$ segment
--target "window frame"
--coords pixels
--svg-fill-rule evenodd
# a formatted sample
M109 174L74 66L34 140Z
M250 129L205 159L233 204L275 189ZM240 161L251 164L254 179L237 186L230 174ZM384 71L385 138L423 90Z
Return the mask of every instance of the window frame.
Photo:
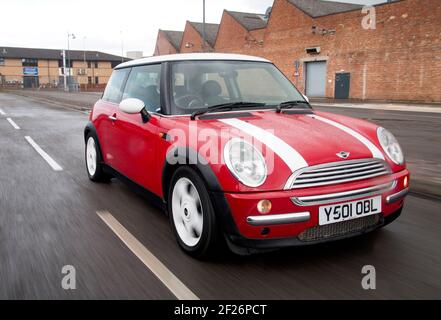
M101 100L106 101L104 102L110 103L115 105L119 105L121 102L122 96L125 89L126 83L128 78L131 71L131 68L126 68L122 69L114 70L110 78L102 95ZM115 71L127 72L126 73L122 83L122 88L119 96L117 100L119 100L119 102L112 101L104 98L108 86L110 83L111 78L113 75Z
M163 102L163 81L164 71L163 73L164 64L159 62L160 63L154 63L139 65L134 66L130 67L130 71L128 74L124 84L124 88L122 94L122 98L123 96L126 91L128 83L128 81L134 68L139 68L153 66L159 66L160 68L160 74L159 72L160 80L160 109L161 109L160 113L157 112L147 111L152 114L157 114L164 115L164 110L165 110ZM127 69L125 68L121 68L119 69L115 69L118 70Z

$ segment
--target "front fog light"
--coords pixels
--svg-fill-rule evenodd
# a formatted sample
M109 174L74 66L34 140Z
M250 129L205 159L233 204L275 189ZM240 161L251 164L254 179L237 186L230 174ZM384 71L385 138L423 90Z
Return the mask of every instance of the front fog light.
M406 176L404 179L403 185L405 189L406 188L409 186L409 178Z
M272 204L271 201L267 200L260 200L257 206L258 211L262 214L266 214L270 212L272 208Z

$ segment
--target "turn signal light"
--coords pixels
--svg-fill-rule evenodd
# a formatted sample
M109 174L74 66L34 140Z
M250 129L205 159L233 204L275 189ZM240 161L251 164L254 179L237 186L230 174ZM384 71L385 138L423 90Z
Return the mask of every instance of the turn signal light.
M404 179L404 183L402 184L404 184L404 188L407 188L409 185L409 179L407 175Z
M266 214L270 212L272 208L272 204L271 201L267 200L261 200L257 205L257 207L258 211L262 214Z

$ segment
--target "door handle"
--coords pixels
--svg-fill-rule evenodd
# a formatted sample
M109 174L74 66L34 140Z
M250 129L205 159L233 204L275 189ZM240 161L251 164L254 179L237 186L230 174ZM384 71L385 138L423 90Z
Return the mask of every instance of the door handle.
M109 116L108 119L110 119L112 121L117 121L117 117L115 116Z

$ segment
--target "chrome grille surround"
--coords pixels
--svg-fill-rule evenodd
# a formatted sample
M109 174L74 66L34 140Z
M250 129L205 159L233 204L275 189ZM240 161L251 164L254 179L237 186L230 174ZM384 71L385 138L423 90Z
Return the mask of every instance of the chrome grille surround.
M303 168L294 172L285 185L285 190L305 188L330 185L363 180L386 175L392 172L389 166L384 160L372 158L370 159L365 159L345 161L324 164Z
M323 194L308 196L296 197L292 197L291 199L293 203L299 206L308 206L315 205L328 204L340 202L345 201L349 201L366 197L379 195L385 192L390 191L396 187L397 181L392 182L388 183L366 188L347 191L337 193L327 194Z
M321 241L338 237L343 237L355 233L362 232L380 225L382 222L381 216L379 214L375 215L372 215L352 220L349 220L332 224L321 226L317 226L307 229L298 236L299 241L308 242Z

